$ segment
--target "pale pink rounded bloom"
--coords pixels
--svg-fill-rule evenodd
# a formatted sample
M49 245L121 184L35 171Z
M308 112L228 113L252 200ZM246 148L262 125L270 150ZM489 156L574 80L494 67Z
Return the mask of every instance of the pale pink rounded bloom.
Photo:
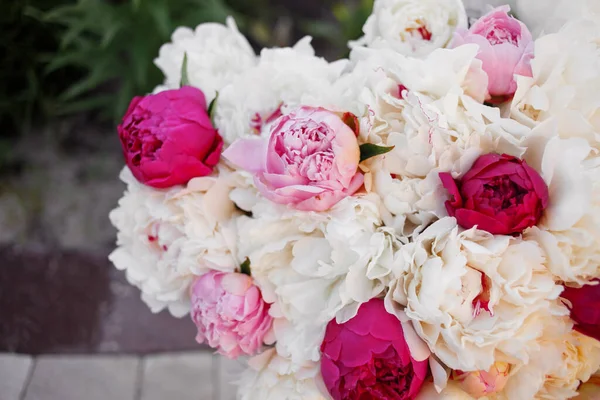
M502 391L508 380L510 371L510 364L503 362L497 362L487 371L477 371L465 372L455 371L453 374L453 379L458 382L463 390L473 397L478 398L491 395Z
M507 5L496 8L476 21L469 30L462 29L456 30L451 47L457 47L464 44L473 43L479 45L479 52L477 58L481 60L483 64L482 68L488 76L488 92L487 99L497 103L510 99L515 93L517 86L514 75L532 76L531 62L534 52L534 42L531 34L527 27L520 21L508 15L511 8Z
M270 306L263 300L260 290L253 282L252 278L244 274L238 273L227 273L212 271L201 276L195 280L191 288L192 311L191 316L198 329L196 340L200 343L206 342L224 356L233 359L243 355L251 355L256 354L271 331L273 319L268 313Z
M363 175L358 170L360 151L355 133L338 115L322 108L300 107L280 117L272 123L269 138L246 138L237 140L223 154L225 158L235 165L255 174L255 183L260 192L269 200L282 204L288 204L298 210L311 211L322 211L330 208L342 199L355 193L363 185Z

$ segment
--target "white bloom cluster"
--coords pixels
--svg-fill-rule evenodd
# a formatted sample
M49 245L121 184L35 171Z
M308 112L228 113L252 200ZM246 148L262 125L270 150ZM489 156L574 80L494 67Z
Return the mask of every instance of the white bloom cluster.
M421 57L426 55L435 49L449 45L455 29L467 27L467 17L462 0L375 0L373 13L367 20L363 28L364 36L356 42L351 42L350 46L367 46L373 48L390 48L400 53L413 56Z
M577 321L576 307L563 291L590 288L600 279L600 8L591 0L578 1L582 17L535 39L530 77L509 72L518 84L514 97L486 99L490 65L484 65L477 40L452 49L453 34L468 27L462 0L376 0L362 38L353 43L349 59L330 62L317 56L307 37L292 47L265 49L257 56L230 18L226 24L201 24L195 31L180 27L155 61L165 74L165 83L155 91L179 88L183 57L187 54L189 83L217 102L210 120L220 135L224 152L203 175L171 188L157 189L138 181L127 166L120 175L128 189L109 218L118 230L117 248L109 258L141 292L143 299L155 313L166 308L176 317L190 313L193 297L215 292L210 318L224 318L214 332L201 306L194 306L195 320L213 340L234 348L239 335L227 335L232 324L238 332L253 332L253 325L233 317L261 312L254 322L270 336L258 339L237 396L242 400L325 400L333 390L358 391L372 397L390 378L378 369L393 368L396 389L408 394L413 379L434 379L424 382L417 399L569 399L600 369L600 342L581 326L599 323L598 310L586 310L591 321ZM357 327L362 304L379 301L398 324L412 362L429 362L423 377L403 378L390 354L402 351L364 349L370 360L343 357L346 326L355 337L372 335L373 343L384 340L371 331L376 321ZM127 145L155 161L150 151L168 139L134 132ZM513 43L508 16L505 25L491 26L479 37L492 45ZM527 22L529 5L516 0L516 8ZM225 313L219 292L227 295L233 311ZM321 348L323 342L339 353L340 361ZM233 272L251 274L240 280L227 279ZM492 374L497 365L507 366L501 378ZM481 382L459 380L465 375L484 377Z

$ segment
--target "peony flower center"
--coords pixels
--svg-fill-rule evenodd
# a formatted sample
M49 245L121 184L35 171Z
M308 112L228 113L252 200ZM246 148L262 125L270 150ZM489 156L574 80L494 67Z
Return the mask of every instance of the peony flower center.
M406 32L412 37L421 39L429 42L432 38L432 34L427 27L426 23L420 18L414 21L414 26L406 28Z
M333 165L334 156L332 150L332 145L331 141L334 135L330 128L324 124L315 122L311 120L295 122L291 127L276 138L275 150L278 155L285 164L290 174L294 176L302 176L307 178L312 181L316 181L327 180Z
M487 199L489 203L487 204L495 209L508 209L523 204L523 198L529 192L517 184L506 176L501 176L495 178L484 186L483 192L481 196L483 199Z
M493 317L493 312L489 306L490 298L491 281L489 277L482 273L481 276L481 286L482 288L480 293L473 301L473 316L476 317L480 314L482 309L490 313Z
M353 399L405 399L410 389L413 376L413 371L412 364L402 365L396 351L390 346L384 353L376 355L366 364L353 369L347 374L340 379L340 393L345 393L344 398Z
M314 153L306 158L302 163L300 167L300 174L312 181L325 181L329 180L331 171L334 165L334 154L329 149L329 151Z
M132 155L132 162L135 167L139 166L142 160L152 160L156 159L155 153L162 147L163 143L155 134L143 126L149 119L155 126L159 126L162 121L156 116L152 116L147 110L133 117L131 124L125 128L129 134L124 141L125 146L127 150Z
M517 46L520 38L520 35L507 29L497 27L493 27L484 35L490 44L495 45L505 43L507 42Z

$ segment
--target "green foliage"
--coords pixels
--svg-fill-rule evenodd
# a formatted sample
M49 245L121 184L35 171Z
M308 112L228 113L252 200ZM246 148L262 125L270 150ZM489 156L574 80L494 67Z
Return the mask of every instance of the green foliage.
M66 88L60 95L50 113L57 115L94 109L101 110L104 116L119 119L133 96L148 93L162 80L162 75L152 61L157 55L159 47L169 39L172 32L177 26L195 26L200 23L211 21L223 22L227 16L236 14L221 0L126 0L110 2L106 0L78 0L74 3L57 7L45 13L30 9L29 13L45 23L55 24L61 27L59 51L53 55L46 66L46 73L74 66L84 71L84 75ZM117 94L113 95L116 86Z
M380 146L375 144L369 143L364 144L360 145L360 163L370 158L387 153L394 149L395 146Z
M2 61L0 65L0 128L3 132L0 136L0 160L6 158L2 156L3 149L10 148L8 139L27 127L33 116L42 113L53 103L54 95L63 88L65 83L77 76L77 72L71 68L67 68L47 74L43 72L43 58L45 54L56 50L58 44L53 28L28 16L25 12L29 7L44 9L61 4L66 4L69 0L0 0L0 27L0 53Z
M322 38L328 41L336 50L339 49L338 57L344 57L348 56L347 41L354 40L362 36L362 28L368 17L371 14L374 0L356 0L351 2L341 2L335 3L332 7L332 12L335 22L335 24L325 20L313 20L304 22L303 27L308 33L318 38Z
M163 79L160 70L152 63L161 45L169 40L174 28L181 26L193 27L204 22L224 22L228 15L233 15L240 28L257 47L289 44L293 39L308 33L318 37L327 48L344 49L347 40L360 37L362 25L371 11L373 0L350 0L346 3L336 3L329 14L329 20L304 20L300 15L306 10L327 10L331 0L306 0L306 4L290 3L296 11L287 10L283 0L139 0L0 0L2 28L0 46L3 62L0 68L0 124L4 131L7 121L15 132L34 117L56 116L97 110L97 115L114 121L122 115L132 97L150 92ZM3 134L0 138L0 150L7 147L2 145Z

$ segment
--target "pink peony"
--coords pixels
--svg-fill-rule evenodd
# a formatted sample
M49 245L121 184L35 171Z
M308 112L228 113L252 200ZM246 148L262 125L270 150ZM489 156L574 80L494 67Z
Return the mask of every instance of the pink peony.
M126 164L139 182L158 188L166 188L181 184L186 184L190 179L211 174L214 166L218 163L223 145L223 141L213 126L208 115L204 94L197 88L186 86L179 89L166 91L133 99L118 129Z
M357 400L370 399L393 400L407 400L414 399L420 390L428 371L428 360L416 361L411 356L400 321L385 310L384 301L380 299L373 299L361 306L354 318L341 325L334 320L328 324L321 348L322 355L321 370L324 382L334 400L349 399Z
M469 43L473 43L479 46L478 58L482 61L484 70L488 77L488 94L486 99L495 102L502 102L511 98L515 93L517 85L513 75L532 76L532 71L530 63L533 56L534 44L532 36L527 27L520 21L508 15L511 8L507 5L495 9L475 22L468 31L464 29L456 30L452 44L452 48Z
M542 177L524 161L512 156L490 153L479 157L468 172L461 179L453 179L451 173L443 172L439 174L443 185L448 191L450 198L445 204L449 215L455 217L459 225L465 229L469 229L475 226L481 230L500 235L519 234L528 228L537 224L549 202L549 194L547 186Z
M358 170L360 155L357 139L352 129L346 125L338 115L321 108L301 107L276 119L271 125L269 138L246 138L237 140L223 154L226 159L241 168L255 174L255 183L262 194L271 201L282 204L288 204L299 210L312 211L322 211L328 209L344 198L355 193L363 184L363 175Z
M264 302L259 288L253 284L252 278L244 274L238 273L226 273L211 271L196 279L191 288L192 312L192 318L198 329L196 340L200 343L207 342L212 348L217 348L219 353L233 360L243 354L248 355L256 354L263 344L272 327L272 318L268 313L270 306Z

